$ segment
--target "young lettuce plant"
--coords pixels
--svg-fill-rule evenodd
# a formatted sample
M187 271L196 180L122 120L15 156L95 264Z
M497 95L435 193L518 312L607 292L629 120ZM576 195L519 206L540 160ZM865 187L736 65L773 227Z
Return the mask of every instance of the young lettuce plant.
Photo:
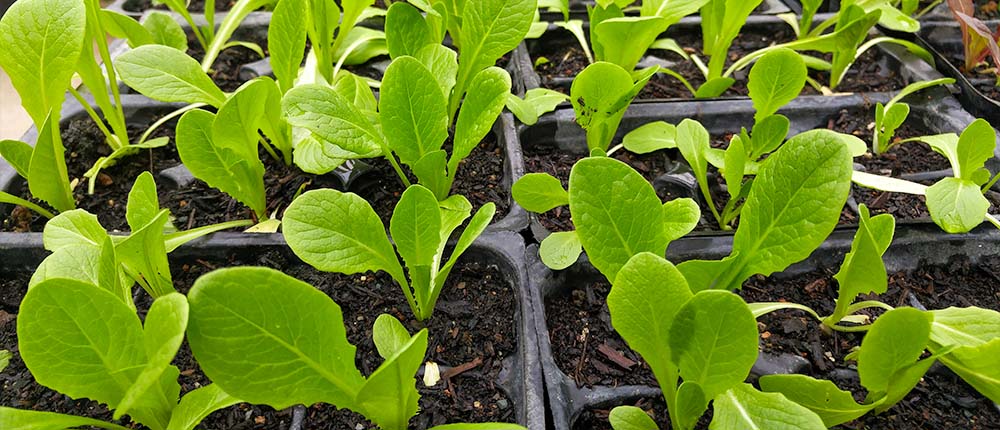
M185 231L177 231L171 223L169 210L160 209L156 187L151 174L145 171L136 181L128 196L126 216L131 232L128 236L109 235L95 216L83 210L73 210L62 213L48 222L43 233L43 246L52 253L40 265L32 277L29 286L54 278L67 278L95 284L109 290L132 306L132 284L137 283L155 299L175 292L166 255L185 243L213 232L250 225L250 220L234 221L207 226ZM107 275L111 273L120 274L118 277Z
M758 334L757 323L747 304L738 296L728 291L706 290L693 293L684 277L676 267L658 254L643 252L632 257L617 274L607 300L613 326L627 343L646 360L655 375L665 398L672 429L691 430L712 402L714 411L711 428L740 429L826 429L816 414L778 394L761 392L745 382L758 355ZM613 410L609 419L616 430L654 430L658 427L645 412L636 407L618 407Z
M199 43L205 51L202 63L202 70L208 73L222 51L230 47L239 46L250 49L264 58L263 50L255 43L231 40L233 34L250 13L261 8L274 3L278 0L237 0L226 14L217 29L215 17L215 0L206 0L204 15L207 24L203 26L198 26L187 9L187 2L180 0L163 0L158 2L164 4L172 11L180 15L189 25Z
M311 133L316 143L313 148L316 159L327 166L341 163L345 160L383 156L389 160L404 185L409 186L409 181L396 159L409 166L421 185L428 187L441 201L448 197L461 160L468 156L490 130L503 108L512 87L508 72L496 67L485 68L473 78L454 126L452 153L450 157L442 147L449 136L449 120L447 94L452 93L460 68L456 65L454 53L441 45L426 45L413 57L404 55L395 58L385 72L377 107L370 90L350 83L333 87L322 85L306 85L295 87L283 97L282 106L289 123Z
M128 414L133 421L154 430L192 430L213 411L236 404L239 400L227 394L214 384L195 389L180 398L179 370L171 363L182 344L189 317L188 302L183 295L173 292L156 298L142 322L138 316L129 296L123 297L112 292L108 284L118 282L117 270L101 271L100 284L75 279L51 278L30 287L21 304L17 327L19 352L25 364L39 384L76 399L86 398L106 404L117 420ZM0 426L11 429L34 428L71 428L89 426L115 430L124 430L128 428L94 419L54 413L0 407ZM102 267L113 267L114 251L101 254Z
M309 405L325 403L360 413L384 430L406 430L411 417L417 414L419 397L414 380L426 353L428 332L426 328L411 336L400 322L388 314L379 315L372 329L373 341L383 362L369 377L364 377L355 365L356 347L348 342L341 309L333 300L312 286L273 269L248 267L217 270L198 279L189 295L191 314L188 337L191 348L205 374L226 391L249 402L283 409L298 404ZM456 424L433 427L437 430L513 430L524 428L516 424L484 423L480 424ZM256 357L251 363L245 357Z
M552 233L542 241L539 252L543 263L555 270L565 269L576 262L581 252L585 249L591 263L609 280L613 280L620 269L634 255L640 252L649 252L659 255L664 254L669 243L689 233L697 224L701 213L693 199L683 198L662 203L652 185L631 167L615 159L606 157L589 157L576 163L571 170L568 193L557 179L547 174L533 173L525 175L512 187L512 195L517 202L528 211L540 213L568 204L576 230Z
M404 191L391 217L389 231L393 242L385 235L385 227L367 201L352 193L344 193L329 189L309 191L298 197L286 210L283 220L283 232L291 250L304 261L322 271L350 274L371 271L385 271L399 284L415 317L421 321L429 319L447 278L458 259L484 230L495 214L495 205L491 203L482 206L471 219L463 232L449 258L445 260L445 249L453 233L470 215L472 206L464 196L455 195L441 201L428 189L414 184ZM407 271L403 270L396 252L403 258Z
M895 31L901 32L914 33L918 31L920 27L919 22L911 16L915 13L919 2L911 0L900 1L886 0L857 0L850 3L861 7L866 13L878 10L880 14L878 22L882 26ZM781 14L777 16L786 21L793 29L800 40L819 36L827 29L835 24L840 17L836 14L813 27L813 23L816 14L823 2L822 0L803 0L801 4L802 10L800 17L796 20L794 13ZM845 1L837 13L848 7Z
M724 150L710 147L710 134L697 121L685 119L678 127L662 121L650 123L636 129L625 136L621 147L636 153L646 153L668 148L678 148L694 173L705 201L719 225L723 230L729 230L741 210L742 202L747 196L753 183L752 179L744 182L744 176L756 174L762 159L779 148L784 142L790 126L788 118L775 112L799 95L806 82L807 74L806 66L800 55L789 49L780 49L768 53L761 57L751 69L748 83L749 95L756 111L751 135L745 128L731 139L728 148ZM707 177L709 163L721 171L730 196L720 215L712 197Z
M948 6L961 30L965 58L964 70L970 72L985 61L988 56L992 57L994 65L994 73L997 77L998 86L1000 86L1000 73L995 72L1000 66L1000 25L995 31L991 31L986 23L974 17L976 7L974 1L968 0L947 0Z
M952 133L918 137L904 140L899 143L915 140L923 142L948 159L952 167L953 176L942 179L930 186L904 180L859 172L854 172L853 181L859 185L884 191L920 195L925 196L928 210L933 221L947 233L962 233L970 231L985 220L1000 228L1000 222L988 212L990 203L983 194L1000 179L1000 174L993 176L985 166L985 162L993 157L997 138L996 133L985 119L976 119L958 136Z
M576 122L587 131L587 146L591 154L603 154L607 152L613 138L629 105L650 79L660 68L656 66L630 73L616 64L605 62L599 62L590 65L573 80L570 93L570 97L576 116Z
M900 101L904 98L916 92L938 85L947 85L955 82L954 78L942 78L933 80L913 82L905 87L885 105L880 102L876 104L874 133L872 144L872 152L877 155L887 151L898 142L891 142L896 130L906 119L910 111L909 105Z
M749 16L760 4L763 0L710 0L702 6L700 11L702 32L703 51L709 58L707 67L696 55L691 57L695 64L699 66L705 76L706 81L695 94L698 98L709 98L719 96L736 81L728 75L723 73L730 46Z

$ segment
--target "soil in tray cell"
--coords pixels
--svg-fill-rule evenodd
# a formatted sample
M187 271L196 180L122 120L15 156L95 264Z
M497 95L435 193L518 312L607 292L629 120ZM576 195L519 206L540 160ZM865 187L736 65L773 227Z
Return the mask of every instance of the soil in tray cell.
M531 59L536 62L543 57L549 61L537 65L536 70L542 79L542 87L568 92L568 87L561 87L555 83L555 79L575 76L589 64L584 52L575 38L559 29L550 36L543 36L531 51ZM899 75L891 69L878 49L870 49L860 57L846 74L836 91L841 92L867 92L886 91L902 88L906 84ZM744 32L735 39L728 54L727 67L735 61L752 52L769 46L794 40L794 32L784 27L771 32ZM638 95L636 99L693 98L691 92L677 79L664 74L656 74ZM665 66L680 74L696 88L705 82L704 75L691 61L685 61L675 53L663 50L650 50L647 55L663 61L677 63ZM707 60L701 49L701 36L699 31L676 34L668 33L689 53ZM746 77L749 69L733 73L736 83L721 96L747 96ZM812 71L810 75L824 85L829 84L829 73ZM803 94L819 94L814 88L807 85ZM821 55L829 62L830 55Z
M448 422L512 421L516 418L514 401L496 384L504 359L516 353L515 293L498 266L464 257L450 276L433 317L428 321L429 339L426 361L433 361L442 366L443 379L434 387L426 387L417 376L415 381L421 394L420 403L421 413L411 421L411 428L422 429ZM329 295L341 306L346 324L348 340L358 348L357 363L363 374L370 375L382 362L371 339L371 327L378 315L388 313L403 321L412 334L425 327L414 320L399 288L385 274L348 276L322 273L278 253L266 252L251 260L200 260L173 263L174 281L179 291L186 293L197 277L215 268L249 264L281 268L290 275L310 283ZM112 414L94 401L74 400L39 385L32 378L17 353L16 312L30 276L24 274L13 277L4 276L0 282L0 347L14 352L10 367L0 374L3 389L0 393L0 405L110 419ZM215 430L243 428L250 429L285 429L291 421L291 410L276 411L266 406L240 404L212 413L199 428ZM307 409L303 426L308 429L376 429L373 425L357 414L328 405L317 405ZM181 371L180 382L182 395L211 381L201 372L186 343L172 363ZM139 293L138 308L147 310L151 300L143 293Z
M209 74L218 87L226 92L234 91L247 81L240 77L240 68L245 65L262 59L259 54L250 49L240 46L236 46L225 49L220 53L212 66L212 70ZM231 40L254 43L259 45L266 57L269 53L267 45L266 33L261 32L234 36ZM204 59L205 51L194 36L193 33L189 33L187 54L200 62Z
M125 215L127 196L135 180L142 172L149 171L155 174L164 169L176 166L180 163L174 144L174 120L158 128L149 138L166 137L170 138L168 145L160 148L140 150L136 155L120 159L116 165L106 168L99 174L93 195L87 194L87 179L82 177L100 157L110 155L111 150L99 128L90 117L71 121L62 131L62 135L69 177L71 181L78 179L79 183L74 190L77 207L97 215L103 226L110 230L128 230ZM17 207L9 214L3 213L4 219L0 231L42 232L46 219L22 207ZM129 138L136 142L153 121L141 124L128 124ZM8 192L47 207L44 203L32 198L25 181Z
M498 143L496 135L490 132L481 143L459 165L456 178L452 186L451 195L460 194L466 197L472 205L472 214L486 203L492 202L497 206L493 221L498 221L509 213L510 206L509 187L504 185L505 171L505 159L503 147ZM352 190L367 200L382 220L383 224L388 227L394 209L405 188L391 164L383 157L364 160L372 169L352 185ZM443 147L450 155L452 150L450 138ZM416 184L416 178L412 175L408 175L411 183ZM409 169L401 163L401 167L407 174Z

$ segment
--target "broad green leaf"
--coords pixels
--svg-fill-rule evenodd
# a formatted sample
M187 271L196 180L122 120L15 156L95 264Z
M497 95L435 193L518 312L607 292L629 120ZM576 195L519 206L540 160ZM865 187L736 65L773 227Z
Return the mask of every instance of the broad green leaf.
M389 31L386 32L386 40L390 56L394 59L403 56L416 56L419 51L427 45L436 44L441 41L436 40L431 28L418 9L411 5L404 2L391 4L385 17L386 27Z
M619 271L607 300L613 326L627 343L646 360L662 385L676 383L677 367L671 360L671 327L676 321L675 317L692 295L683 276L671 263L658 255L644 252L636 255Z
M81 209L61 213L47 223L43 232L43 244L46 250L55 252L61 248L73 245L83 245L100 246L108 235L95 216Z
M146 317L143 333L146 355L149 360L133 384L127 391L121 403L113 413L117 420L137 406L167 371L181 346L188 321L188 305L186 297L178 293L172 293L155 299ZM174 405L160 412L167 414L162 422L166 425L171 421L169 415ZM166 373L173 376L173 385L177 385L175 368L173 373ZM172 404L176 399L168 399Z
M58 123L60 109L83 48L86 28L86 10L83 2L74 1L70 2L55 0L22 0L11 5L0 21L0 40L4 41L0 46L0 65L10 77L13 86L21 96L21 102L36 126L44 123L52 110L53 123Z
M827 380L818 380L805 375L789 375L780 374L763 376L758 380L762 391L780 393L787 398L817 414L823 420L824 426L833 427L857 419L872 409L875 405L858 405L851 393L840 389L832 382Z
M406 429L410 418L418 413L418 403L419 395L415 386L415 378L427 348L428 329L423 329L407 341L370 376L358 394L357 399L366 417L384 429Z
M677 131L674 125L661 121L651 122L633 130L624 136L622 143L627 150L638 154L644 154L653 152L662 149L677 148L676 137Z
M390 223L390 232L397 251L409 267L422 266L429 266L433 264L437 255L437 250L443 239L440 234L441 228L441 212L438 205L438 200L430 190L419 185L413 185L405 190L399 200L393 212Z
M8 367L10 359L14 356L12 353L6 350L0 350L0 373Z
M950 307L945 309L930 311L933 315L933 322L930 334L931 341L941 346L978 346L1000 337L1000 312L976 307L958 308Z
M387 69L383 78L380 95L380 110L379 121L389 146L405 164L414 164L426 154L440 149L448 135L448 118L445 98L436 80L429 70L415 58L403 56L394 60Z
M949 233L966 233L983 222L990 206L989 202L983 194L979 186L972 181L955 177L947 177L927 188L925 192L927 208L933 221L944 230Z
M512 187L512 195L515 201L528 211L542 213L559 206L567 205L569 201L569 195L558 179L550 175L542 173L528 173L518 180Z
M121 79L132 88L146 96L164 102L204 103L217 107L222 106L226 100L226 96L204 72L197 61L176 49L160 45L145 45L120 55L114 63Z
M222 391L215 383L191 391L182 397L177 407L173 409L171 419L166 430L194 430L198 424L214 411L237 404L239 400Z
M679 239L692 231L697 225L701 217L701 210L697 203L693 199L687 198L682 198L669 201L663 204L663 222L665 229L665 234L668 242Z
M28 166L28 183L30 192L33 196L46 202L61 213L75 208L75 203L70 186L62 141L58 121L58 110L47 115L39 128L39 134Z
M101 23L107 33L113 37L127 40L130 47L136 47L154 43L153 36L148 28L136 21L133 17L117 12L105 9L100 11ZM185 37L185 46L187 42Z
M333 86L334 91L363 112L375 112L378 110L377 101L372 90L369 86L365 79L355 74L342 70L337 76Z
M646 412L639 408L634 406L618 406L611 411L608 417L610 423L614 430L658 430L658 427L651 417Z
M747 376L757 357L758 332L756 322L748 306L739 296L727 291L701 291L685 303L678 313L670 329L669 338L672 359L679 369L683 380L698 383L707 398L713 398L741 383Z
M233 164L238 160L245 160L249 166L257 170L263 171L263 166L260 162L257 149L260 138L258 130L263 126L266 110L269 106L265 102L270 95L273 82L265 78L257 78L242 85L232 94L218 111L212 125L213 146L225 157L227 164Z
M243 267L217 270L198 279L189 294L190 314L188 341L199 364L207 376L225 392L246 402L268 405L280 410L295 404L331 403L339 408L356 408L355 398L365 381L355 366L355 347L347 341L340 307L323 293L312 286L272 269Z
M731 200L738 199L742 189L744 176L748 159L743 140L739 135L734 135L724 153L724 168L722 172L727 188Z
M67 279L53 279L44 282L29 290L23 300L17 324L18 342L21 357L39 384L74 398L87 398L108 404L111 409L116 408L146 362L141 324L134 311L109 292L83 282Z
M677 388L676 403L680 422L677 428L694 428L698 420L708 408L708 404L710 399L706 398L704 393L699 384L691 381L685 381Z
M442 94L446 96L450 94L456 82L456 77L458 65L456 52L440 44L432 44L425 46L417 51L414 56L417 59L428 68L437 80L441 88Z
M576 262L582 250L578 235L574 230L567 232L553 232L542 241L539 248L539 254L541 259L546 266L555 270L561 270L570 266Z
M511 94L508 95L506 106L521 122L527 125L531 125L535 124L541 115L554 111L557 106L561 103L569 100L568 96L560 92L544 88L535 88L527 91L523 99Z
M62 430L86 426L102 428L112 430L129 430L128 428L90 418L73 416L51 412L24 410L7 407L0 407L0 427L7 429L32 430Z
M598 60L614 63L629 71L633 70L646 51L656 40L669 24L666 20L658 16L643 16L639 17L627 17L606 19L600 22L595 30L599 42L602 46L603 55Z
M922 184L890 177L876 175L858 171L852 172L852 181L857 184L864 187L876 189L884 191L895 192L918 195L924 195L928 187Z
M291 250L304 261L320 270L348 274L382 270L387 272L402 285L406 285L404 276L393 248L386 236L384 226L368 202L355 194L328 189L308 191L295 199L285 212L283 219L283 232Z
M3 157L15 170L23 178L28 179L30 161L32 156L33 148L29 145L23 142L15 140L0 140L0 157Z
M889 390L890 386L902 382L894 379L897 372L911 366L918 360L928 341L933 317L929 314L913 308L897 308L877 318L863 340L858 357L858 371L862 384L869 392L869 398L878 399L877 394L884 394Z
M188 47L187 37L181 26L168 14L162 12L154 11L143 17L142 25L149 33L152 39L151 43L167 46L183 52L187 51Z
M802 90L806 82L807 72L806 66L799 53L787 48L780 48L763 55L750 70L748 84L749 95L755 108L755 122L772 115L793 99L797 97Z
M980 393L995 403L1000 402L1000 339L995 339L977 346L967 346L954 349L950 353L939 358L942 362Z
M530 28L536 8L536 0L510 0L506 1L467 1L461 11L461 32L459 44L459 66L455 90L449 103L449 113L455 112L461 99L469 88L472 78L482 70L495 64L498 59L518 46Z
M413 173L417 178L420 184L431 190L436 197L440 199L446 198L450 190L453 178L448 175L447 168L447 153L442 149L438 149L430 152L424 155L416 162L410 166Z
M684 119L677 127L677 132L675 141L678 149L691 168L700 186L704 190L708 190L707 174L708 162L705 156L710 147L709 141L710 137L708 132L699 122L689 119Z
M298 74L305 50L309 8L309 2L305 0L283 0L278 2L274 9L268 31L268 47L270 55L270 63L276 79L280 86L282 93L287 93L293 86Z
M350 101L325 85L303 85L292 89L283 97L282 107L289 123L293 126L307 129L323 140L323 153L329 158L369 158L381 155L385 139L374 121Z
M511 79L508 73L502 69L495 67L490 67L475 75L459 112L455 128L454 147L448 165L449 176L454 177L460 162L467 157L492 128L504 107L507 95L511 92Z
M756 161L761 157L774 151L785 141L790 127L790 121L783 115L775 114L763 118L755 123L752 130L751 147L747 152L751 161ZM867 149L862 141L862 150Z
M33 274L28 284L28 290L49 279L63 278L76 280L96 286L101 286L98 276L101 253L101 249L95 245L87 244L72 244L58 248L41 262Z
M404 326L395 318L387 314L380 314L376 320L372 332L372 338L380 356L384 359L389 359L404 349L411 339L410 335Z
M114 240L110 236L106 236L100 250L99 258L96 271L97 285L110 291L117 297L118 297L131 308L135 310L135 305L133 301L132 286L134 281L125 274L122 266L119 262L115 248Z
M119 260L126 269L138 276L137 281L148 286L147 292L155 298L174 292L164 239L164 227L169 219L169 211L164 209L148 224L139 230L134 232L126 239L117 245L115 250Z
M993 157L997 137L996 132L986 120L980 118L972 122L961 134L957 146L958 163L959 169L955 172L955 176L965 179L972 179L974 173L983 167L986 161Z
M717 77L708 80L698 88L694 95L695 99L702 99L719 97L735 83L735 79L728 77Z
M779 393L763 393L746 384L740 383L714 399L714 416L709 428L713 430L741 429L796 430L822 430L827 428L819 417L808 409L789 400Z
M152 174L147 171L139 175L129 193L127 202L126 215L129 227L134 231L138 231L156 218L160 211L160 207L155 183Z
M882 257L892 240L896 221L891 214L884 214L871 217L868 209L863 203L859 208L860 215L858 229L852 242L851 250L845 257L840 269L834 277L838 281L839 289L836 308L830 319L835 323L847 316L847 309L858 295L872 293L882 294L886 292L888 283L886 269Z
M438 202L442 217L441 240L442 244L446 243L454 230L460 226L463 222L471 216L472 206L468 199L458 193Z
M569 200L570 210L582 245L593 265L610 280L614 279L619 269L634 255L644 252L664 255L668 240L662 223L663 209L660 200L652 186L637 172L629 166L615 159L604 157L591 157L578 161L570 173Z
M589 66L574 78L571 88L571 99L576 115L576 122L587 131L587 142L590 149L598 148L607 150L626 110L634 97L648 81L652 74L644 73L638 81L633 81L633 76L627 71L616 64L605 62L597 62Z
M897 104L891 105L887 111L882 104L878 102L875 113L876 113L874 134L874 138L877 143L880 152L888 149L891 140L894 135L896 130L905 120L909 114L911 108L906 104Z

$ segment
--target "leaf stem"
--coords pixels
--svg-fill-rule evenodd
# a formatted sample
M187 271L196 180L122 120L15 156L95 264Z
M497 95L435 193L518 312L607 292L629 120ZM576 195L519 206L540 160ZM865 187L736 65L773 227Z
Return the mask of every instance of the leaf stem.
M32 202L20 198L0 190L0 202L13 204L25 207L49 219L56 217L53 213Z

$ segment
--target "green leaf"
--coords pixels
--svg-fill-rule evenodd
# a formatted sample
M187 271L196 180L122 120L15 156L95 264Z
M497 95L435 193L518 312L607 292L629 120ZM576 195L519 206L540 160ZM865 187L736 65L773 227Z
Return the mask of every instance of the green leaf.
M6 350L0 350L0 373L8 367L10 359L14 356L12 353Z
M705 156L710 147L709 141L710 137L708 132L699 122L689 119L685 119L677 126L676 145L680 152L691 168L699 184L703 189L707 189L707 172L708 162Z
M731 201L739 199L742 189L744 176L748 162L747 152L744 145L743 140L739 135L734 135L724 153L724 168L722 172Z
M639 408L634 406L618 406L611 411L608 417L611 425L614 430L658 430L658 427L651 417L646 412Z
M100 287L98 272L101 255L101 249L91 244L72 244L58 248L41 262L33 274L28 284L29 290L45 280L58 278L72 279Z
M607 150L626 110L632 100L652 75L645 76L635 83L631 74L616 64L605 62L596 62L585 69L574 78L571 88L571 101L575 111L577 123L587 131L587 142L590 149L598 148Z
M441 237L441 212L438 205L438 200L431 191L421 185L413 185L405 190L399 200L393 212L390 223L390 232L399 254L409 267L422 266L430 266L434 264L438 248L445 239Z
M381 314L377 318L373 327L372 336L379 354L384 359L389 359L404 349L411 339L410 335L404 326L396 319L390 315L386 314Z
M226 102L226 96L202 70L197 61L176 49L160 45L145 45L120 55L114 63L120 77L127 85L146 96L164 102L205 103L219 108Z
M114 412L115 419L119 419L141 403L144 396L162 379L181 346L188 321L188 305L186 297L178 293L172 293L156 299L150 308L146 318L143 332L146 355L149 360L135 381L128 389L118 408ZM173 373L166 374L173 376L172 385L178 385L176 379L177 369L173 368ZM169 414L174 405L160 412ZM166 416L163 424L169 424L170 417ZM175 399L168 399L172 404Z
M31 430L63 430L85 426L89 426L113 430L130 430L125 427L89 418L68 415L51 412L35 411L16 409L8 407L0 407L0 427L8 429Z
M895 220L891 214L884 214L871 217L868 208L863 204L859 206L860 217L858 229L852 242L851 250L845 257L840 269L834 277L838 281L839 289L836 308L830 319L835 323L846 317L848 308L858 295L872 293L882 294L886 292L888 283L886 269L882 257L893 239Z
M582 250L578 235L574 230L567 232L554 232L545 238L541 243L539 250L539 254L541 259L546 266L554 270L561 270L570 266L576 262Z
M322 150L324 155L331 158L369 158L381 155L385 140L375 121L342 95L325 85L303 85L292 89L282 98L282 108L290 125L306 129L322 140Z
M155 298L174 292L166 250L164 238L164 227L169 219L169 211L164 209L149 223L139 230L134 232L126 239L117 245L115 250L119 260L125 268L136 276L135 280L144 286L149 294Z
M630 259L626 265L619 271L607 300L613 326L631 348L640 354L649 364L661 385L676 384L677 368L671 360L672 326L676 321L675 317L692 295L683 276L671 263L658 255L649 253L640 253Z
M682 379L699 384L706 398L713 398L741 383L747 376L757 357L758 332L756 322L748 306L740 297L727 291L701 291L688 301L677 314L669 333L672 360L678 365Z
M833 427L857 419L872 409L875 405L858 405L851 393L840 389L832 382L827 380L818 380L805 375L789 375L780 374L763 376L758 380L762 391L780 393L787 398L817 414L822 420L825 427Z
M410 166L413 173L417 178L420 184L430 189L437 198L442 199L446 198L450 190L453 178L448 176L447 167L447 154L443 149L438 149L430 152L421 157L418 161Z
M740 383L714 399L714 416L709 428L713 430L735 429L814 430L821 430L826 429L821 419L813 412L789 400L779 393L763 393L746 384Z
M356 408L355 398L365 381L355 366L355 347L347 341L340 307L323 293L312 286L272 269L243 267L217 270L198 279L189 294L190 314L188 342L204 373L225 392L245 401L281 409L297 404L329 403L341 408Z
M697 99L715 98L720 96L735 83L735 79L727 77L717 77L708 80L699 87L693 96Z
M136 21L133 17L114 11L104 9L100 11L101 23L107 33L113 37L127 40L130 47L136 47L144 45L153 44L153 36L145 26ZM186 37L184 43L186 44Z
M418 403L419 395L415 386L415 377L427 348L428 329L423 329L410 339L407 335L407 341L392 355L386 358L385 362L370 376L358 394L357 399L366 417L383 429L406 429L410 418L418 413Z
M283 93L287 93L293 86L299 71L306 45L306 38L309 7L309 2L305 0L284 0L278 2L274 9L267 36L271 67Z
M350 274L382 270L387 272L402 285L406 285L405 277L392 246L387 239L384 226L367 201L352 193L344 193L330 189L308 191L295 199L285 212L283 219L283 231L288 244L294 253L307 263L322 271Z
M150 34L153 43L170 47L183 52L187 51L188 47L187 37L184 31L178 23L168 14L162 12L154 11L146 15L143 20L142 25Z
M693 199L687 198L682 198L669 201L663 204L663 222L665 229L665 234L668 242L679 239L692 231L697 225L701 217L701 211L699 206Z
M424 319L429 318L431 312L436 301L442 290L447 277L459 258L483 232L495 216L496 208L492 202L484 205L479 209L469 222L467 226L460 236L451 255L448 260L435 277L434 288L429 300L423 304ZM439 253L443 253L443 249L439 249Z
M413 56L416 58L430 70L437 80L441 88L442 94L446 96L450 94L456 82L456 77L458 66L456 52L440 44L433 44L424 46Z
M47 223L43 232L43 244L46 250L54 252L64 247L83 244L97 247L104 243L105 239L108 235L95 216L81 209L61 213Z
M674 125L661 121L651 122L633 130L624 136L622 143L627 150L638 154L644 154L653 152L662 149L677 148L676 137L677 131Z
M912 308L897 308L877 318L863 340L858 357L858 371L862 384L869 392L869 398L877 399L879 394L883 395L888 392L892 385L905 383L894 378L898 372L914 364L919 358L928 342L933 315Z
M438 43L430 27L418 9L411 5L404 2L391 4L385 17L386 27L389 31L386 32L386 40L390 56L394 59L403 56L416 56L418 52L427 45Z
M774 114L782 107L799 95L806 83L807 71L806 66L799 53L787 48L780 48L763 55L751 69L748 84L749 95L755 108L755 122Z
M58 117L58 111L53 111L47 115L39 128L39 134L28 166L28 183L30 192L33 196L46 202L58 211L63 212L75 209L75 203L70 186L64 153L64 149L59 128Z
M130 228L134 231L138 231L152 221L160 213L160 208L156 186L152 174L145 170L136 180L128 196L126 211L126 217Z
M685 381L677 388L676 403L680 422L677 428L694 428L697 422L707 409L708 405L710 399L706 398L699 384L689 381Z
M504 423L496 423L491 422L487 423L459 423L434 426L428 430L526 430L526 428L518 424Z
M665 230L662 223L663 209L660 200L652 186L637 172L629 166L615 159L604 157L592 157L577 161L570 174L569 199L570 210L582 245L593 265L610 280L614 278L621 267L633 256L644 251L663 256L667 245Z
M58 123L59 112L84 45L86 25L86 10L83 2L70 2L55 0L23 0L12 5L0 22L0 40L5 41L0 47L0 65L10 77L13 86L21 96L21 102L36 126L46 122L46 118L53 110L54 123Z
M44 282L29 290L23 300L17 324L18 342L21 357L39 384L74 398L87 398L108 404L110 409L115 409L146 363L142 329L135 312L109 292L80 281L65 279L53 279Z
M995 403L1000 401L1000 365L1000 339L994 339L981 345L960 347L953 350L947 355L940 357L941 362L947 366L980 393Z
M876 116L875 121L876 125L874 131L876 141L880 152L888 149L892 138L896 130L905 120L909 114L911 108L906 104L897 104L891 105L887 111L882 104L878 103L876 106Z
M944 230L949 233L966 233L983 222L990 205L977 184L969 180L952 177L947 177L927 188L925 192L927 208L933 221Z
M775 114L763 118L755 123L752 130L751 147L748 152L750 161L755 161L764 155L772 152L781 146L787 136L790 126L790 121L783 115ZM862 147L864 151L864 145L862 142Z
M502 69L495 67L490 67L476 74L469 87L469 91L462 104L455 127L454 148L448 163L449 176L454 177L460 162L467 157L492 128L504 107L507 95L511 92L511 79L508 73Z
M222 391L215 383L191 391L184 396L173 411L167 430L194 430L196 426L210 414L215 411L237 404L239 400Z
M336 77L333 87L334 91L345 99L362 112L372 113L378 111L377 101L372 90L365 79L355 74L342 70ZM323 86L313 87L316 88L323 88Z
M512 196L517 203L529 211L539 213L545 212L559 206L567 205L569 201L569 195L557 178L544 173L527 173L512 186Z
M641 16L639 17L627 17L606 19L599 22L594 30L597 37L594 43L603 45L601 49L603 55L598 56L598 60L614 63L629 71L634 69L648 48L655 42L657 38L669 25L668 21L658 16ZM596 46L595 52L599 50Z
M987 121L980 118L972 122L961 134L957 145L958 165L955 175L963 179L972 179L975 172L982 168L987 160L993 157L997 136L994 130Z
M0 140L0 157L3 157L15 170L23 178L28 179L30 161L32 156L33 148L29 145L23 142L15 140Z
M935 344L942 346L979 346L1000 337L1000 312L976 307L958 308L950 307L945 309L929 311L933 314L933 321L930 338Z
M448 134L448 118L445 99L435 78L427 68L413 57L401 57L394 60L384 74L380 95L380 111L379 120L389 146L405 164L414 164L426 154L440 149Z

